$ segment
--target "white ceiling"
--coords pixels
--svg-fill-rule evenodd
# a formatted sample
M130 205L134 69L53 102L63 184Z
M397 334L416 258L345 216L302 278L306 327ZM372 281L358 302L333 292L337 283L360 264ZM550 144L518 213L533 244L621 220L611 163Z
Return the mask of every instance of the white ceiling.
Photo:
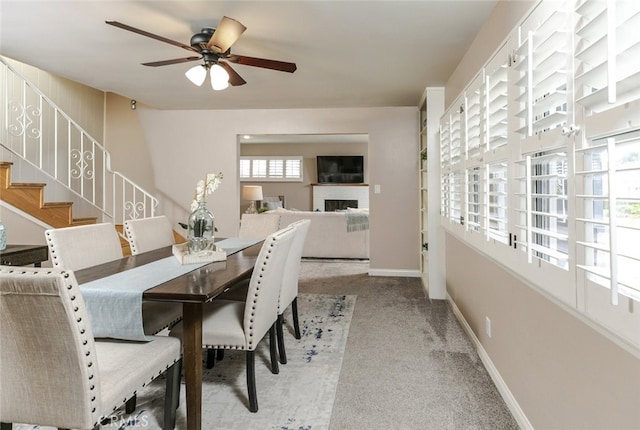
M425 87L444 85L498 0L328 1L303 0L293 1L160 1L83 0L61 1L0 0L0 54L104 91L109 91L159 109L237 109L399 106L417 106ZM243 23L248 29L232 47L232 52L241 55L295 62L299 69L293 74L234 64L234 69L247 81L246 85L215 92L207 84L197 88L184 77L184 72L200 62L185 63L153 68L139 63L191 56L190 51L105 24L105 20L115 20L188 45L191 35L206 27L215 27L220 18L226 15Z

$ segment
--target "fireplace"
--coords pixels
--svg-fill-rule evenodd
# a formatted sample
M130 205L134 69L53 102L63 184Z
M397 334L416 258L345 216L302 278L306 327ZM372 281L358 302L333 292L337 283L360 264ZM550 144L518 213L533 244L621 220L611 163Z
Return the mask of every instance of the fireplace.
M347 207L356 208L369 208L369 188L367 184L335 185L325 185L313 184L313 211L332 211L344 209ZM330 201L328 208L327 201Z
M331 211L341 210L345 210L348 208L358 208L358 200L348 200L328 199L324 199L324 210L328 212Z

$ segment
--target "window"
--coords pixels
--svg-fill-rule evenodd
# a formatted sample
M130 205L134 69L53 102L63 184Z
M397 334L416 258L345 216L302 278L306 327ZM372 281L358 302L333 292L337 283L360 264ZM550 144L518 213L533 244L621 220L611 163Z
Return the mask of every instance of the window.
M480 183L481 179L479 166L473 168L467 169L466 178L466 220L467 230L480 233L483 230L481 212L481 204Z
M495 149L506 147L507 143L508 113L508 99L509 95L508 74L509 59L505 45L488 64L485 68L485 113L484 117L485 121L485 126L484 130L485 138L486 150L494 151Z
M523 162L519 163L521 173L519 177L521 191L518 195L520 202L518 209L520 223L517 227L520 232L518 236L520 249L527 252L527 261L532 264L534 257L564 269L568 269L568 208L567 179L568 167L567 156L564 151L558 150L528 155Z
M303 180L302 156L294 156L292 157L240 157L239 168L239 173L241 181L288 181L299 182Z
M508 219L507 210L508 206L507 201L507 162L495 162L487 165L487 172L486 176L487 180L486 186L487 194L487 214L485 230L487 233L487 239L494 239L502 243L508 243Z
M586 272L589 280L610 289L612 304L617 304L620 294L640 301L640 277L638 273L640 266L640 189L640 131L593 140L587 148L577 151L581 170L576 173L582 183L583 194L577 196L583 214L577 221L583 238L578 242L581 258L578 268Z
M465 112L464 135L466 143L465 146L465 159L472 159L477 160L481 159L484 149L482 139L482 111L481 107L482 97L482 75L479 75L471 85L470 89L466 92L465 105L466 105Z
M547 2L538 8L520 29L519 46L516 52L514 67L518 75L516 82L517 89L518 111L516 115L519 119L518 134L523 138L537 135L567 125L567 108L568 56L571 47L570 28L571 19L567 10L569 2Z
M462 214L463 196L463 180L461 172L456 170L450 174L450 206L449 204L450 212L450 219L452 223L464 225L464 219Z
M607 110L640 97L638 58L640 54L640 35L637 29L640 25L640 1L591 1L581 0L576 7L577 19L575 57L575 73L576 103L585 107L587 116Z
M469 84L443 117L440 128L442 213L441 224L447 231L507 269L534 288L588 320L619 345L640 355L640 169L640 34L640 2L611 0L546 1L542 0L520 24Z

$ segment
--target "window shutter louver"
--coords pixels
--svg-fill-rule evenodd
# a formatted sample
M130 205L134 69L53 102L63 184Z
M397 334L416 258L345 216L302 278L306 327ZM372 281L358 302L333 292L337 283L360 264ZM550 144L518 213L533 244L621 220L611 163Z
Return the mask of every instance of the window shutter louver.
M502 243L508 243L508 221L507 210L508 206L507 201L507 162L488 163L487 168L486 180L487 200L486 204L487 208L486 229L488 239L494 239Z
M516 68L518 77L516 83L518 90L517 99L519 108L516 116L519 120L518 134L523 138L534 136L547 131L567 125L569 60L570 46L570 32L571 16L566 10L567 3L557 2L561 7L555 10L541 10L546 16L539 18L535 15L529 18L530 23L521 29L520 40L516 55ZM534 30L527 27L538 24Z
M485 69L485 110L486 114L485 119L485 128L484 132L486 149L492 151L507 145L508 119L508 71L509 63L506 48L502 48L498 53L494 59L489 63Z
M640 266L640 248L637 244L640 240L640 131L593 140L586 148L575 151L579 169L576 173L578 180L582 182L583 193L576 196L582 213L577 220L583 236L577 243L583 257L577 267L586 272L589 279L611 290L611 301L614 305L618 303L618 293L640 300L640 278L637 271Z
M465 130L464 134L466 143L465 148L465 158L468 160L480 160L484 151L482 135L482 80L483 78L481 74L475 79L470 88L466 93L465 104Z
M576 27L575 72L576 103L584 107L587 115L604 111L636 99L640 97L640 35L640 1L605 1L583 0L577 2L576 11L578 18Z
M520 171L519 179L521 192L516 195L520 203L516 210L519 222L516 227L519 232L521 250L527 252L528 263L532 263L534 257L564 269L568 269L568 206L567 183L568 163L566 153L561 151L550 151L527 156L518 166Z
M481 170L479 166L467 169L466 174L466 227L467 231L471 231L481 233L483 230L482 225L483 227L481 208L481 191L480 187L481 183Z

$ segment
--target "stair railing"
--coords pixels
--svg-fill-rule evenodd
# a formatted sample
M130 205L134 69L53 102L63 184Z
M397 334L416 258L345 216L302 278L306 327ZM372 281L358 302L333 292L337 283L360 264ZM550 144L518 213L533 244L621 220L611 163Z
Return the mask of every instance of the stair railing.
M36 168L97 209L103 214L103 220L121 225L125 220L153 216L158 203L156 198L122 174L112 170L110 153L35 86L0 57L0 103L0 115L1 137L0 146Z

